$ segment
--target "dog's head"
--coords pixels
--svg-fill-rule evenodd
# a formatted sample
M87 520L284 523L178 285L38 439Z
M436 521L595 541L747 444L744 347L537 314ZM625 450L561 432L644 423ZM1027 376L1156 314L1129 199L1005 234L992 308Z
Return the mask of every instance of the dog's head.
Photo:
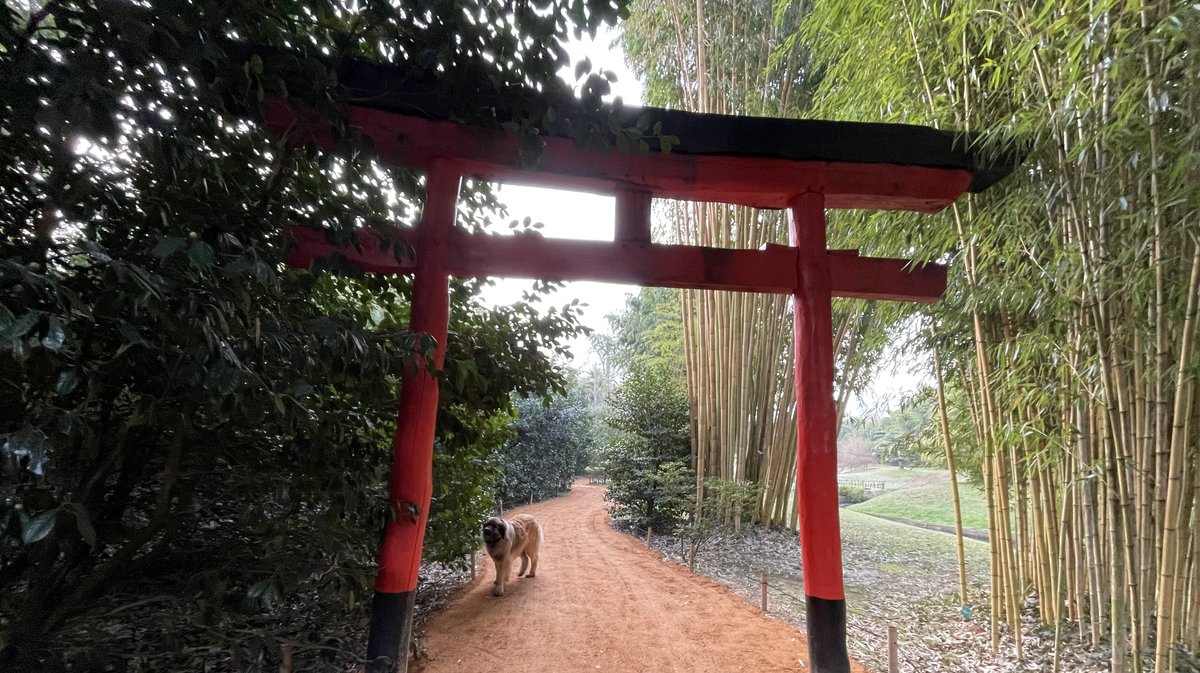
M482 536L486 544L490 546L495 544L506 537L507 531L507 524L502 518L496 517L492 517L487 520L482 528Z

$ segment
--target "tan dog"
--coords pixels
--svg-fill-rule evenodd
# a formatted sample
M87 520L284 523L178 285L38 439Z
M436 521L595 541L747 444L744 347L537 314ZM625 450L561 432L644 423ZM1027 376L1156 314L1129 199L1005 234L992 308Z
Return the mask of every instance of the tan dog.
M495 563L496 575L492 592L494 596L503 596L514 558L520 557L521 561L518 577L524 576L534 579L537 570L540 548L543 538L541 527L531 515L519 514L508 520L497 517L489 518L482 528L482 534L489 554Z

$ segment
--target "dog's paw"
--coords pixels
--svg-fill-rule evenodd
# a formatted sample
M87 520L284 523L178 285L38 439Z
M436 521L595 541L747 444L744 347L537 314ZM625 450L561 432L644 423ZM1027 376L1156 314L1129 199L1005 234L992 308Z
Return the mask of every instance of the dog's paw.
M504 589L497 585L493 587L492 595L496 597L502 597L504 594Z
M535 572L530 572L524 577L529 578L535 578L536 574Z

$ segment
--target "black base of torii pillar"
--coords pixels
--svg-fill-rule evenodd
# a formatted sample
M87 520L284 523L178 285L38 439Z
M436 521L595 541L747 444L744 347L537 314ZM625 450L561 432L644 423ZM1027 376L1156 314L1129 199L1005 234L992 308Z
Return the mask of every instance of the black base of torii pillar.
M836 411L833 394L834 371L831 276L827 251L823 195L807 191L788 200L789 238L798 253L797 285L793 300L797 443L797 488L810 670L816 673L850 673L846 643L846 613L843 583L837 484Z

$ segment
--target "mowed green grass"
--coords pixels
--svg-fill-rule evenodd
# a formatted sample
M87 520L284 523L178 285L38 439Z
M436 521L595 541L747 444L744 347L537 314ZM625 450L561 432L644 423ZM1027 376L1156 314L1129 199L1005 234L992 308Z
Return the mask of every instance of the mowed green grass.
M903 468L887 465L875 465L867 467L838 473L838 480L880 481L884 483L884 489L888 491L942 481L948 482L948 474L946 470L923 468Z
M933 524L953 526L955 522L951 487L948 476L942 482L890 491L847 508L860 513L887 516ZM959 483L959 492L964 528L982 530L987 530L987 511L984 493L970 483Z
M916 567L927 571L956 570L956 537L941 532L918 528L854 512L847 508L840 511L841 535L848 554L853 550L868 555L880 555L879 561L905 567ZM989 566L989 543L967 538L963 541L968 566L985 574Z
M905 525L842 508L840 518L843 547L845 587L849 609L860 614L886 615L894 611L899 603L907 603L909 599L898 600L899 595L914 599L936 599L957 607L957 557L955 536ZM989 560L989 545L966 537L964 541L965 563L972 595L980 595L988 580Z

